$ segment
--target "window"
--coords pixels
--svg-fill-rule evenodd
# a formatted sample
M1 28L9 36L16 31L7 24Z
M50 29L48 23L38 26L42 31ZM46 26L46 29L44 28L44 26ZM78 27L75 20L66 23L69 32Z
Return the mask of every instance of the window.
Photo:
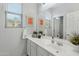
M18 28L22 27L22 4L18 3L10 3L6 5L6 27L16 28L20 27Z

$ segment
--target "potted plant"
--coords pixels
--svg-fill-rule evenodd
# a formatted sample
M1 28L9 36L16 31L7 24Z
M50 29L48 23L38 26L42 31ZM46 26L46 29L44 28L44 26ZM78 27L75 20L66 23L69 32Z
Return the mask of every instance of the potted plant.
M37 37L37 32L35 30L32 35L32 37L36 37L35 38Z
M37 34L36 30L35 32L34 30L33 34Z
M41 38L41 37L43 33L42 31L39 31L37 36L39 37L37 38Z
M71 38L70 40L72 44L77 45L79 45L79 34L74 34Z
M44 31L39 31L39 35L40 33L42 36L43 32Z
M70 41L74 46L75 51L79 51L79 34L76 33L74 34L73 35L70 39Z

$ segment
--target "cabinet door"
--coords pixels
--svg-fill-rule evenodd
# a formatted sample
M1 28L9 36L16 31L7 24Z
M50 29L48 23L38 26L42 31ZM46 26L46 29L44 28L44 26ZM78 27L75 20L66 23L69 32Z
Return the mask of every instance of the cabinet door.
M30 46L30 40L27 39L27 55L31 56L30 55L31 52L30 49L31 51Z
M36 44L35 43L31 41L31 56L36 56Z
M31 56L36 56L36 48L32 46L31 47Z
M48 56L48 52L44 49L38 46L37 49L37 56Z

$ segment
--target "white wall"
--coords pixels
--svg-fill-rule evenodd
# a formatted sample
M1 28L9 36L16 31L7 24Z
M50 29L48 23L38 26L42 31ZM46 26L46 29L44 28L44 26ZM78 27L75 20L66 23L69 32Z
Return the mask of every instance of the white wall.
M24 52L26 45L25 47L26 43L26 40L22 40L21 33L22 35L22 29L20 28L5 28L5 4L0 4L0 55L16 55L14 56L19 55L23 55L25 51ZM25 15L28 16L33 16L34 18L34 20L36 20L36 11L35 13L36 9L36 5L34 4L23 4L23 7L24 11L23 9L24 16L25 17ZM34 27L36 26L35 24ZM22 18L24 19L26 18L24 18ZM34 21L34 22L35 22L36 21Z
M22 48L24 47L22 45L23 43L21 39L21 31L22 33L21 28L5 28L5 4L0 4L0 7L2 7L0 10L0 55L21 55L22 52L21 49Z
M37 4L35 3L25 3L27 4L23 4L23 13L24 17L23 15L24 21L24 32L25 30L26 34L31 34L35 29L36 31L36 27L37 25L36 24L37 20L36 22L37 18ZM26 24L26 19L27 21L28 17L33 17L33 25L32 26L28 26L28 24Z
M78 11L72 12L65 15L65 19L64 19L66 24L65 25L65 32L66 38L69 38L70 35L71 37L73 33L75 33L79 34L79 9Z
M27 4L23 4L23 13L24 17L23 17L26 24L26 21L28 17L33 17L33 26L36 30L36 25L37 13L37 4L35 3L25 3ZM27 27L27 25L23 25L26 27Z

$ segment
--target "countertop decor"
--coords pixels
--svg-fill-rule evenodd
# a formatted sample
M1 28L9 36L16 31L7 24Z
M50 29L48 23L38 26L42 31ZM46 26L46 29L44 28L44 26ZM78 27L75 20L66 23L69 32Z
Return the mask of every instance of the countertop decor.
M79 52L79 34L76 33L74 34L73 35L70 39L70 41L73 45L74 48L73 49L74 51Z
M73 34L73 35L70 39L71 43L75 45L79 45L79 34L75 34L77 33Z

